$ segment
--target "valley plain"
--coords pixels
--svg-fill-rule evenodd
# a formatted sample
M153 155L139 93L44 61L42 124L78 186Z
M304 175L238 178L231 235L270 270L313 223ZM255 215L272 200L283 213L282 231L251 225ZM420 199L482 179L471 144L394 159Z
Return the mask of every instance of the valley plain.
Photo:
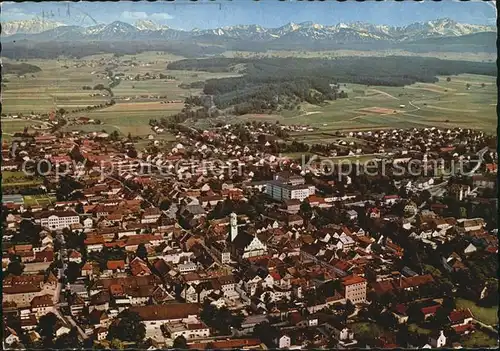
M150 119L158 119L176 114L184 108L184 98L202 93L201 87L186 89L185 85L210 79L239 76L238 72L217 72L174 70L166 70L167 65L184 57L156 52L146 52L141 54L116 57L110 54L88 56L82 59L72 59L26 60L26 63L40 67L42 71L22 76L6 73L3 94L3 114L8 115L23 115L20 119L2 118L4 137L8 138L16 132L22 132L25 127L41 126L41 121L24 119L32 113L40 114L64 109L69 117L86 117L101 121L100 125L67 125L64 130L90 132L105 131L144 137L153 132L148 123ZM416 83L402 87L374 86L355 84L339 84L349 97L316 105L303 102L296 109L266 114L251 114L239 116L228 114L219 117L184 121L186 125L207 128L218 123L258 120L276 120L283 124L306 124L323 132L345 130L421 127L470 127L490 131L496 122L496 85L494 76L463 74L454 76L440 76L438 83ZM124 74L119 84L112 88L113 96L102 90L83 90L82 86L109 85L111 80L106 78L105 69L110 67L116 73L120 72ZM316 131L295 136L298 140L319 142L322 138ZM125 77L156 75L161 73L171 77L164 79L129 80ZM87 106L104 104L113 98L115 105L85 111ZM79 112L70 112L77 109L84 109ZM136 62L137 67L129 63Z

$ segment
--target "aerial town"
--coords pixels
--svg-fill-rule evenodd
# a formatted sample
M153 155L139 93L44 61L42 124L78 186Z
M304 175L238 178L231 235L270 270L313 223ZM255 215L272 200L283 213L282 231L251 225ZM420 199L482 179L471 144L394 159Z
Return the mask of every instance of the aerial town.
M3 174L22 171L32 176L4 183L2 221L4 347L107 348L231 348L254 349L279 348L457 348L475 333L495 341L497 326L487 312L498 304L496 272L498 247L495 191L497 157L494 138L473 130L435 128L339 133L339 139L371 141L385 152L370 172L366 164L346 171L345 164L328 164L319 159L300 160L281 156L275 134L291 127L260 123L220 126L214 131L175 127L176 139L168 148L151 139L145 151L136 151L131 140L100 133L21 133L2 145ZM350 155L364 153L356 143L347 143ZM425 167L416 174L408 165L417 162ZM323 152L334 153L335 144Z
M174 1L52 2L1 2L1 131L2 348L6 350L110 350L499 349L498 249L497 10L494 1L274 1L178 0Z

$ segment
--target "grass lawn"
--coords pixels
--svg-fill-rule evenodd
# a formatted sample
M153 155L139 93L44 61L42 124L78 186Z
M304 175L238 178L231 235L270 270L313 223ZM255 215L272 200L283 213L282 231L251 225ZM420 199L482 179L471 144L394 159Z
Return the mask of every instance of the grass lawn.
M494 307L487 308L478 306L472 301L460 298L458 298L456 302L457 308L464 309L469 308L476 319L484 323L489 325L494 326L498 324L498 306Z
M255 120L295 124L308 124L324 132L419 127L455 127L476 128L492 132L497 124L496 106L497 92L495 77L463 74L451 77L451 82L444 77L434 84L418 83L404 87L370 86L349 83L342 87L348 92L349 98L328 102L321 106L302 103L301 109L268 115L251 114L243 116L231 116L187 122L199 128L211 128L218 122L233 123ZM113 68L113 72L128 75L162 73L173 76L175 80L160 79L140 81L124 80L112 89L117 102L113 107L73 114L74 117L83 116L101 120L107 130L118 130L121 134L143 136L151 133L148 123L150 119L156 119L178 113L184 104L162 104L158 101L133 101L137 95L166 95L168 100L176 100L201 93L201 89L180 89L181 84L240 75L233 73L213 73L200 71L166 70L167 63L181 58L169 54L149 52L142 54L128 55L119 59L118 67ZM2 92L3 113L14 114L35 112L46 113L59 108L72 109L80 107L102 104L110 100L109 96L89 96L96 91L83 90L82 86L109 85L110 81L103 75L107 62L94 61L110 55L95 55L77 60L72 59L46 60L40 59L28 60L27 63L39 66L43 71L22 78L7 74L8 81ZM27 121L20 122L2 121L3 132L6 138L32 124ZM315 138L314 143L331 142L329 138L320 135ZM136 61L140 65L133 67L124 62L127 58ZM78 126L80 130L85 130L83 126Z
M6 187L15 186L27 186L31 185L35 186L44 183L41 179L30 177L20 171L6 171L2 173L2 186Z
M487 347L492 348L498 348L498 340L490 336L484 332L479 330L477 330L469 336L464 336L462 340L461 345L466 348L483 348Z
M384 331L384 329L380 326L374 323L366 322L356 322L358 323L354 323L350 326L354 333L357 338L364 339L374 339L381 335Z
M23 196L24 204L27 206L46 206L56 202L56 197L51 195L47 195L43 194L45 195L27 195Z
M428 329L424 328L421 327L414 323L408 325L409 328L408 328L411 332L415 332L420 335L428 335L432 333L432 331Z
M371 87L355 84L346 84L350 94L348 98L329 102L322 106L302 105L302 110L307 112L283 111L281 123L290 124L308 124L324 131L347 130L370 128L375 129L387 127L394 128L429 127L453 127L476 128L486 130L490 130L496 126L496 97L497 93L495 77L463 74L451 77L451 81L447 82L446 77L439 77L439 81L435 84L423 83L416 83L410 86L400 87L393 87L381 86ZM466 84L471 84L470 88L466 90ZM382 113L386 109L392 113Z

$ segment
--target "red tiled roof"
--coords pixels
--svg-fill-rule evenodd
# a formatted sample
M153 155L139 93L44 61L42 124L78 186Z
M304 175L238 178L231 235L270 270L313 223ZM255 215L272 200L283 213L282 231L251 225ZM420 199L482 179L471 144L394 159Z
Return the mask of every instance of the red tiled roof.
M428 314L434 315L441 306L438 304L436 305L430 306L422 308L421 311L424 315L430 315Z
M454 326L453 328L457 334L462 334L466 332L467 331L471 331L475 329L473 324L464 324L466 325L462 325Z
M258 339L231 339L227 340L217 341L208 342L194 343L187 345L191 349L205 349L208 344L211 343L214 349L234 349L246 347L254 347L260 345L262 342Z
M464 310L457 310L450 312L449 319L452 324L461 322L462 321L467 318L473 318L473 316L469 308Z
M342 278L342 284L345 286L362 283L367 281L362 277L358 276L350 276Z
M111 260L107 262L107 269L111 270L115 270L119 269L123 270L125 267L125 262L122 260Z

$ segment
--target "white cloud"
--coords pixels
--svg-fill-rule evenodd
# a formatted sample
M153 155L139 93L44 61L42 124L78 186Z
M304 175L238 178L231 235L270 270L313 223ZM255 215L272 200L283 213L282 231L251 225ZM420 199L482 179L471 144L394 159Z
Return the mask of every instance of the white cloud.
M150 18L154 20L161 21L167 20L169 19L173 19L174 17L167 13L154 13L150 15Z
M144 12L137 12L125 11L121 13L120 17L125 20L133 20L146 19L148 18L148 14Z
M15 8L10 8L3 10L3 8L1 13L2 21L23 20L30 19L34 17L34 15L29 13L25 13L23 9L14 7Z
M159 21L159 22L174 18L170 14L166 13L153 13L149 14L145 12L144 12L125 11L121 13L120 18L127 21L132 21L149 19L155 21Z

